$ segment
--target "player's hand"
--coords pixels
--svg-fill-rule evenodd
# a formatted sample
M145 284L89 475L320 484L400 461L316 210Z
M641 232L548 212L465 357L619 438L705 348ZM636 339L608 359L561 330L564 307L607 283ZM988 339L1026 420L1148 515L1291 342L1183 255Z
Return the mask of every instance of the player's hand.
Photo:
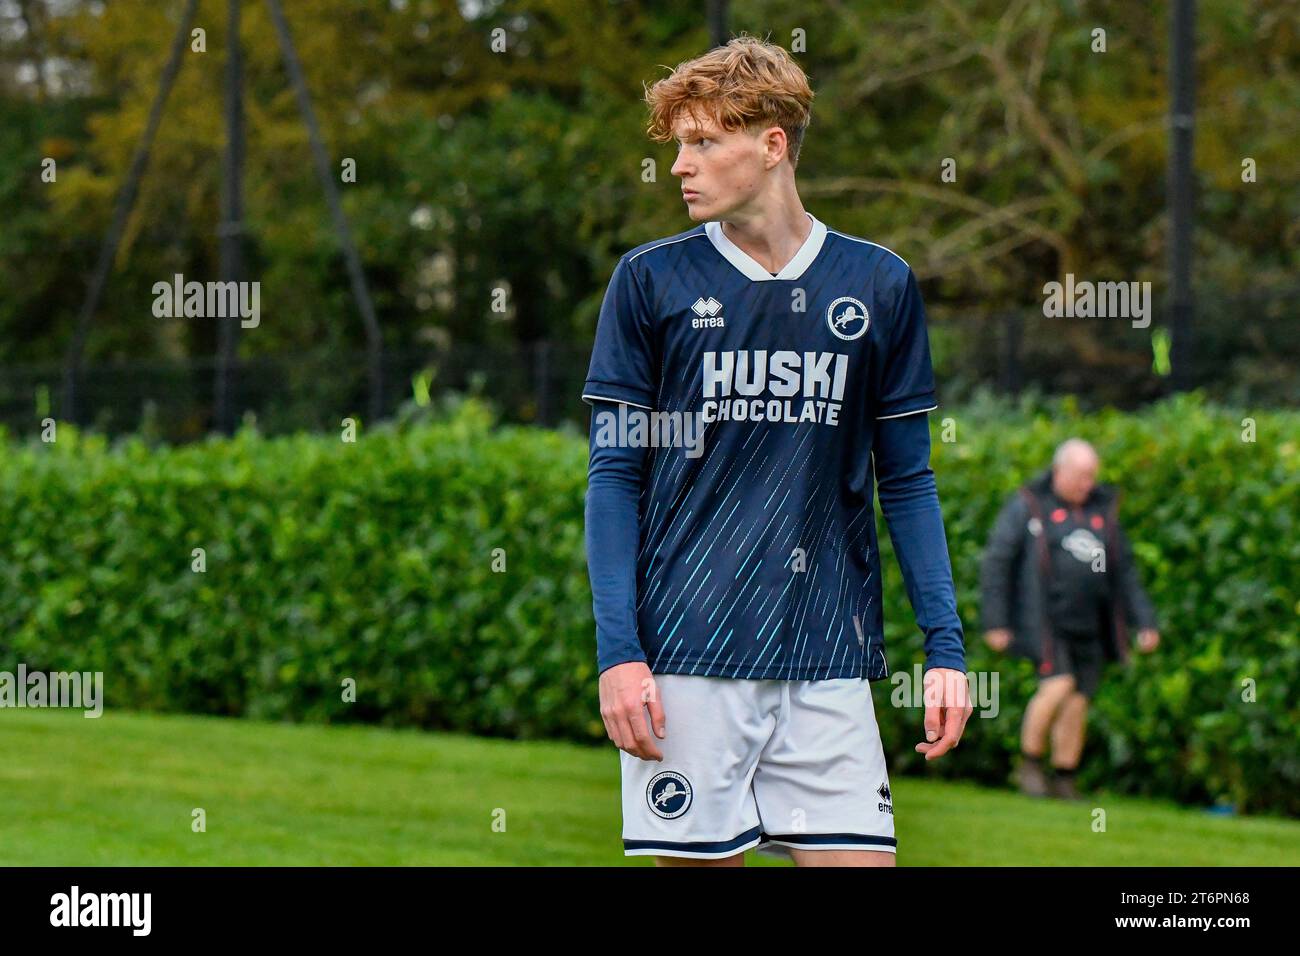
M1138 638L1138 645L1140 650L1148 653L1155 650L1159 643L1159 631L1153 628L1146 628L1139 631Z
M997 628L986 631L984 636L987 643L992 650L999 652L1005 651L1012 639L1012 634L1010 630L1006 628Z
M665 714L657 695L657 688L650 670L646 662L634 661L613 666L602 672L599 679L600 712L609 737L619 749L639 758L662 761L663 756L646 726L645 709L649 709L656 736L662 739L666 736Z
M925 755L927 761L937 758L958 745L967 720L974 709L969 701L969 690L966 674L957 669L936 667L926 671L923 679L924 691L924 726L927 742L917 743L915 750Z

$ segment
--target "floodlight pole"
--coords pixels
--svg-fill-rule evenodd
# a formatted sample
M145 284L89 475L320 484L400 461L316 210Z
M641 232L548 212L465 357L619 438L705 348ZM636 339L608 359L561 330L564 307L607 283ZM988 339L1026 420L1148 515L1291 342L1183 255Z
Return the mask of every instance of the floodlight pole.
M239 283L244 280L243 245L243 175L245 147L242 83L242 52L240 40L240 0L228 0L225 103L226 147L223 153L221 187L221 216L218 226L220 279L222 283ZM234 314L218 317L218 349L214 387L214 424L218 432L229 434L233 431L233 406L232 395L237 368L237 348L241 317L235 309ZM237 296L226 302L242 301ZM225 287L237 289L238 284Z
M728 41L728 0L709 0L707 16L712 46L716 47L725 45Z
M1174 0L1171 11L1170 38L1170 85L1171 103L1167 198L1169 213L1169 257L1172 385L1175 391L1184 391L1194 386L1192 360L1192 327L1194 307L1191 285L1191 264L1194 221L1193 169L1195 18L1195 0Z

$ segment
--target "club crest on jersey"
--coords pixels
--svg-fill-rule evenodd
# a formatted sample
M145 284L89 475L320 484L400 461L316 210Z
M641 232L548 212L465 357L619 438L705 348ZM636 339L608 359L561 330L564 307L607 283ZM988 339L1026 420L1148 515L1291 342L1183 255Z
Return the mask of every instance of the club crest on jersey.
M827 323L832 333L841 339L849 341L859 338L866 332L869 325L869 317L866 307L861 301L849 296L836 298L827 308Z
M692 801L692 788L688 781L682 774L671 770L658 773L651 780L647 788L647 800L651 810L660 817L666 819L676 819L688 811Z
M721 327L725 325L724 317L719 314L723 305L711 296L707 299L699 298L690 307L697 317L692 320L692 328Z

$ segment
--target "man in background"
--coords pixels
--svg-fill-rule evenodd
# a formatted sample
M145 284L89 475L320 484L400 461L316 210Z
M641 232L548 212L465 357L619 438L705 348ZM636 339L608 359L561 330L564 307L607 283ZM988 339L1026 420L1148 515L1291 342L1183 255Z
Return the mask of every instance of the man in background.
M1160 641L1153 608L1142 588L1129 544L1118 522L1118 493L1113 487L1095 483L1101 461L1088 442L1072 437L1057 448L1051 467L1020 488L1003 507L989 540L981 566L982 612L986 641L992 649L1030 657L1035 663L1042 681L1026 709L1021 734L1020 790L1029 795L1079 799L1074 779L1084 743L1087 710L1107 660L1129 661L1129 628L1137 628L1139 650L1152 652ZM1049 779L1042 764L1050 738L1052 775Z

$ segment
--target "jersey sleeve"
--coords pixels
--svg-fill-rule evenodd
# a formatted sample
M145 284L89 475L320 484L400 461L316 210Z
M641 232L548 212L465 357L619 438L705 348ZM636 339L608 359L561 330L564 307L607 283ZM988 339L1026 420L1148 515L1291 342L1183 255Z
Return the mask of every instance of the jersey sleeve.
M638 504L641 491L641 481L648 452L644 445L628 444L602 445L598 440L600 415L607 413L617 415L617 405L594 399L589 442L589 469L585 511L584 536L595 623L598 674L620 663L647 660L639 641L636 603L639 532Z
M652 315L646 296L628 260L620 259L613 273L600 310L594 345L582 397L588 403L603 399L653 410L658 392L657 370Z
M879 419L892 418L936 409L937 403L924 306L914 275L909 267L895 306L889 344L877 397L875 417Z
M950 558L934 474L930 464L930 440L928 420L918 415L900 416L878 426L873 457L879 499L916 621L924 636L925 670L937 667L966 671L963 625L958 614Z

